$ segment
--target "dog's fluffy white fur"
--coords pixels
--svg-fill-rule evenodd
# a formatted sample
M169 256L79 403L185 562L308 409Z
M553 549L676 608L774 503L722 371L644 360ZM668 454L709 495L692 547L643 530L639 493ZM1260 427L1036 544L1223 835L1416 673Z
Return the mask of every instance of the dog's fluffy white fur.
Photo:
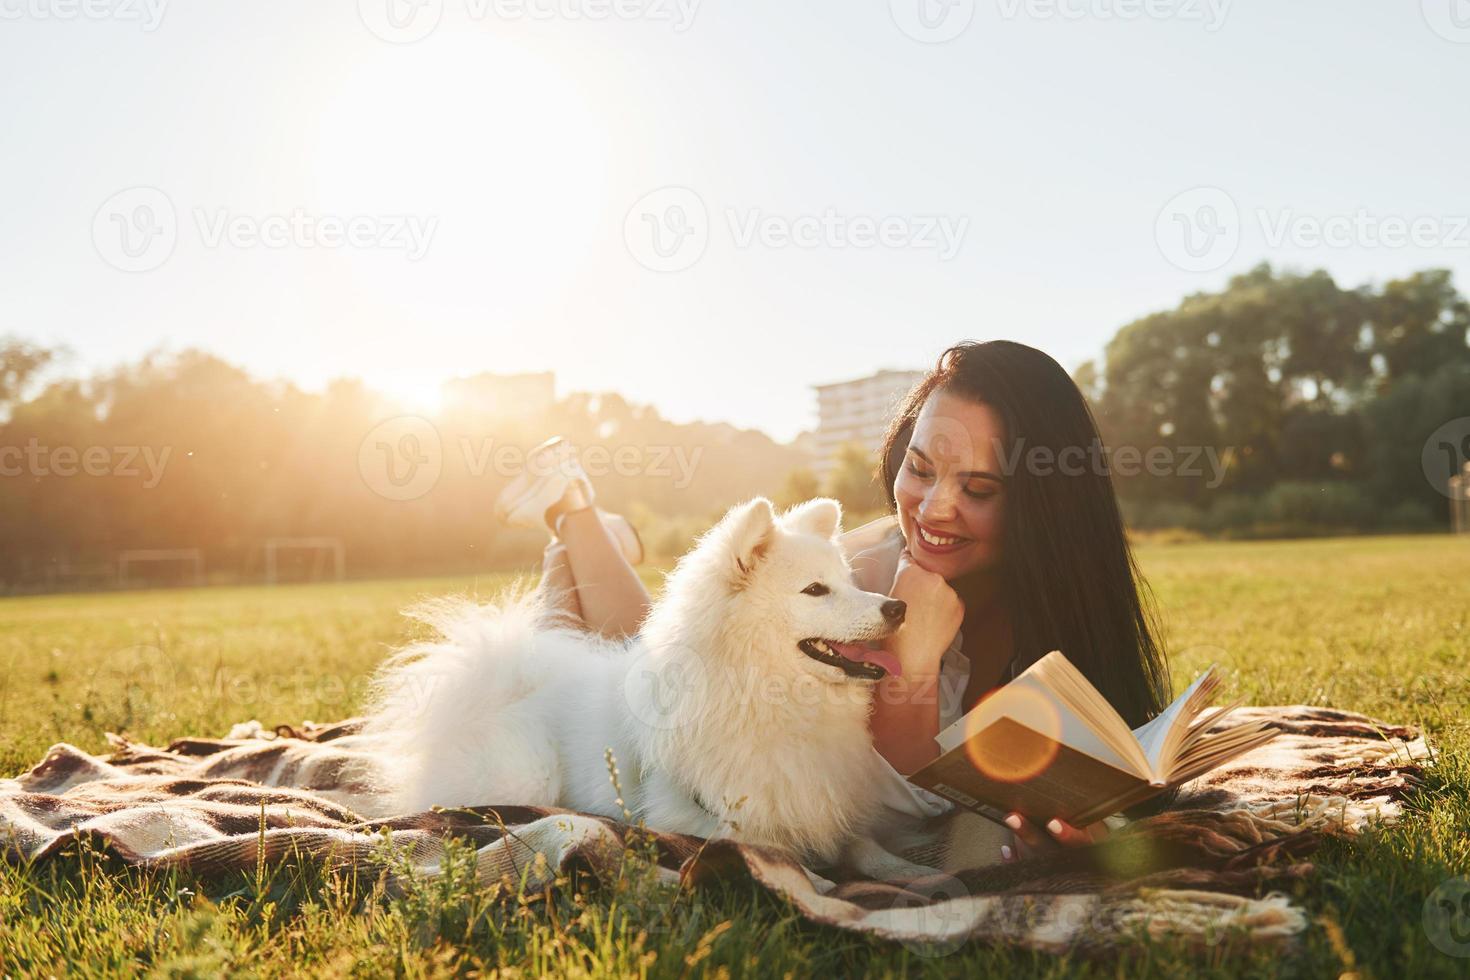
M505 803L559 806L621 819L629 815L655 829L737 839L779 848L813 864L851 864L875 874L921 870L881 851L866 832L877 805L878 765L867 726L873 682L802 652L801 641L815 639L857 642L881 639L895 629L888 597L858 590L836 541L841 515L837 502L817 499L778 516L765 498L733 508L676 567L637 637L625 643L597 639L533 596L513 597L496 605L440 605L424 615L441 636L402 651L384 666L367 730L397 746L387 788L389 808L403 813L441 806ZM609 773L608 750L618 769L621 801Z

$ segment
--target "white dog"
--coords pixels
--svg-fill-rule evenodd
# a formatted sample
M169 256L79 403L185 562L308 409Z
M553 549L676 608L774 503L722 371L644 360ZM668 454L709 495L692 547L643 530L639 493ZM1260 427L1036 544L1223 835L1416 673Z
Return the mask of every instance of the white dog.
M844 864L874 876L928 873L882 849L865 833L875 811L880 764L867 727L874 682L899 669L897 658L874 644L900 627L904 603L856 588L836 540L841 512L835 500L814 500L778 517L769 501L760 498L732 509L678 564L635 640L612 643L575 628L532 597L497 605L445 607L427 616L443 637L408 648L385 664L368 730L404 747L388 792L399 813L444 806L508 803L557 806L614 817L641 819L654 829L728 838L780 848L813 865ZM609 750L619 771L618 790L610 777Z

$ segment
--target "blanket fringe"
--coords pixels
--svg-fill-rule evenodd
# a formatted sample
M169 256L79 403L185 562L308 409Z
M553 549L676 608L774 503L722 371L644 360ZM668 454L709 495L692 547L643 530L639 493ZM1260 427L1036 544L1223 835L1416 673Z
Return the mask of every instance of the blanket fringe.
M812 918L832 924L856 927L937 955L969 941L1018 946L1060 954L1078 950L1099 951L1124 947L1143 937L1180 942L1197 950L1233 941L1259 944L1287 942L1307 929L1307 916L1285 894L1273 893L1259 899L1201 890L1147 889L1128 899L1104 899L1096 895L981 895L928 904L903 904L853 915L824 915L826 902L811 896L803 902Z
M1226 816L1236 822L1234 829L1244 839L1256 844L1308 830L1327 835L1357 836L1376 823L1393 823L1400 817L1400 806L1391 800L1353 800L1341 795L1327 796L1305 794L1294 799L1266 802L1227 812Z
M1213 892L1190 890L1160 890L1142 893L1138 902L1124 904L1118 908L1118 924L1126 929L1142 929L1152 938L1167 936L1182 937L1200 945L1212 945L1234 935L1243 935L1253 941L1274 941L1286 939L1304 931L1307 925L1306 914L1285 895L1275 892L1257 900Z
M1408 767L1421 767L1433 764L1433 753L1423 735L1410 740L1385 735L1384 741L1362 743L1357 759L1346 755L1334 764L1346 767L1356 762L1366 765L1398 764Z

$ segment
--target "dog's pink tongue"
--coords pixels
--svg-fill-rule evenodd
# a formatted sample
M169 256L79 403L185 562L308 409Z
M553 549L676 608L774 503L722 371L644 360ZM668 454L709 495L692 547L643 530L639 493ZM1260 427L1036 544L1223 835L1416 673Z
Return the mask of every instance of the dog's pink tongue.
M860 644L829 642L829 646L841 656L851 661L876 664L890 675L896 677L901 676L902 670L901 665L897 657L889 651Z

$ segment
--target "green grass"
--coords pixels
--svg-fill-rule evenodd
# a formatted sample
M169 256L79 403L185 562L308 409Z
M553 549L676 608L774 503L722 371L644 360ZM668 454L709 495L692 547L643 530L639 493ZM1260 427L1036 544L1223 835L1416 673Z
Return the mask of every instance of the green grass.
M370 882L340 881L282 869L218 883L136 871L89 852L33 869L0 868L0 974L157 972L173 974L440 974L480 969L514 975L686 975L726 969L733 975L958 975L1233 976L1267 973L1300 976L1464 976L1470 960L1445 955L1430 942L1423 925L1425 901L1440 883L1470 870L1470 541L1435 537L1147 546L1139 554L1157 594L1174 658L1176 687L1211 660L1224 666L1232 689L1254 702L1303 702L1349 708L1426 728L1443 757L1405 822L1352 841L1331 841L1316 857L1320 870L1296 894L1315 921L1299 948L1289 954L1222 943L1201 955L1143 940L1125 960L1101 963L970 947L941 958L809 925L772 897L741 886L677 896L642 879L635 867L617 884L527 897L475 884L462 855L453 874L390 900ZM106 731L123 731L154 745L183 734L222 734L233 721L331 720L354 713L373 665L411 630L395 611L418 597L468 590L491 594L506 580L484 578L0 599L0 771L8 776L33 764L57 740L104 752Z

